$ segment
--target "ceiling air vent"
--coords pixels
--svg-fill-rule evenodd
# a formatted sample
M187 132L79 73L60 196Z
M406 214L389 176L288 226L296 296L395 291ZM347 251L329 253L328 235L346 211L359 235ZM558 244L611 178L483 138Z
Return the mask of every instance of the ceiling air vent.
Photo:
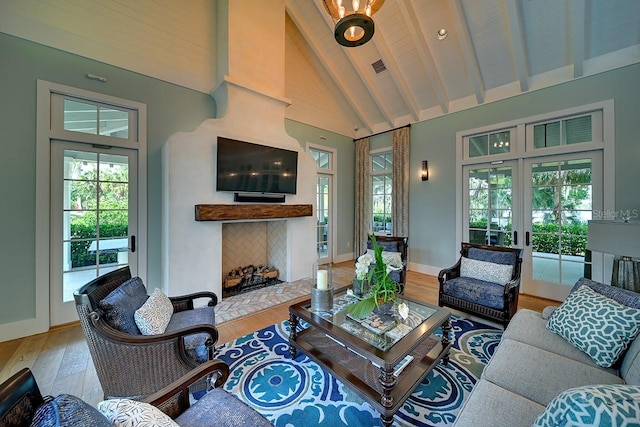
M382 60L383 59L381 59L371 64L376 74L379 74L386 70L386 67Z

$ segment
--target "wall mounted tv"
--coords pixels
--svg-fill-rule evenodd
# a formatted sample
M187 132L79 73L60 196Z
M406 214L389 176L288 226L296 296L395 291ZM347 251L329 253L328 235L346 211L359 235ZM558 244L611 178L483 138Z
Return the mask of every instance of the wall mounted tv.
M216 190L225 191L245 193L285 194L296 194L298 152L225 138L217 137L217 171Z

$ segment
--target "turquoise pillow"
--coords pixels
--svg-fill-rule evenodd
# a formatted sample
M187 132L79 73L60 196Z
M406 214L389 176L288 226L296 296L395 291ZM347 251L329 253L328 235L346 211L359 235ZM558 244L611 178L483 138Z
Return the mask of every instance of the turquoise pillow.
M563 392L553 399L542 414L540 414L534 423L532 427L562 427L566 426L603 427L640 427L640 386L624 385L593 385L573 388Z
M640 333L640 310L623 305L596 292L584 284L577 290L571 293L559 308L554 311L547 324L547 329L561 336L569 342L590 356L597 365L607 368L615 364L631 342Z

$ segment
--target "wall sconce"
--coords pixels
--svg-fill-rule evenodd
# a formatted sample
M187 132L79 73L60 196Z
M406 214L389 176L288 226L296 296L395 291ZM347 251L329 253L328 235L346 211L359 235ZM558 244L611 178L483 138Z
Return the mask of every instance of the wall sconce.
M427 181L429 178L428 161L426 160L422 161L421 177L422 181Z

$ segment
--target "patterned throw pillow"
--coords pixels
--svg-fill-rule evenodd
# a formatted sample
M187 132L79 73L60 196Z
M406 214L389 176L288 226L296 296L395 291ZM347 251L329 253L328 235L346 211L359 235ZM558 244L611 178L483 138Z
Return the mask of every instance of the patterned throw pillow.
M31 427L84 427L88 426L99 427L110 427L111 423L95 408L85 402L78 397L66 394L61 394L54 398L50 396L44 397L45 403L37 409L31 422Z
M597 365L608 368L615 364L631 342L640 333L640 310L625 306L594 291L587 286L583 286L571 293L559 308L554 311L547 323L547 329L559 335L590 356Z
M381 254L383 259L383 262L388 265L393 265L391 266L399 267L403 266L403 262L400 252L395 252L383 250ZM373 249L368 249L367 251L372 257L376 257Z
M110 399L97 404L98 409L108 420L112 422L114 427L180 427L173 420L159 409L147 403L125 399Z
M170 300L160 289L156 288L147 300L134 314L135 323L143 335L156 335L164 333L171 319L173 312L173 306Z
M460 276L462 277L466 277L504 285L511 280L513 269L513 265L498 264L490 262L482 261L465 257L461 257Z
M538 416L532 427L584 426L589 427L608 426L612 427L633 426L640 426L640 386L624 385L593 385L569 389L560 394L551 401L543 413Z

